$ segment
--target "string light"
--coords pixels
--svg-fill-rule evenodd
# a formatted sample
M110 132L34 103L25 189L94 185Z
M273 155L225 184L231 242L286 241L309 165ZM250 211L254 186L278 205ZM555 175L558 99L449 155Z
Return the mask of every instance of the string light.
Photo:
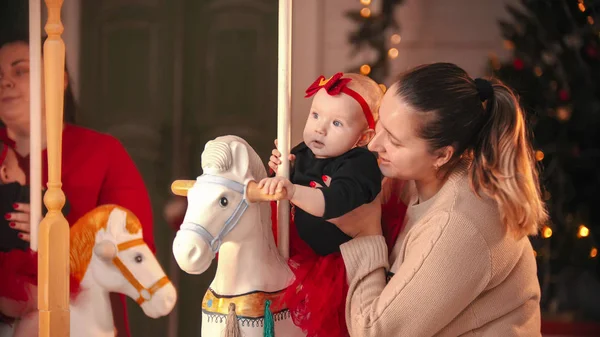
M369 19L372 15L376 15L375 19L379 19L377 12L373 12L370 7L370 6L374 4L372 0L358 0L363 7L360 9L359 14L361 17L365 18L367 22L372 19ZM390 47L387 51L388 57L393 60L399 56L399 50L394 47ZM369 64L364 64L359 68L362 75L368 76L373 70ZM399 34L392 31L392 35L390 35L390 41L392 45L396 45L400 43L401 37ZM380 59L376 61L374 67L379 68L381 61ZM380 85L380 86L384 92L388 89L384 85ZM394 22L394 20L390 20L392 25ZM390 61L382 61L386 63ZM386 24L388 27L390 24ZM374 73L378 74L379 72Z
M547 238L546 239L551 237L553 233L552 229L548 226L544 226L542 232L542 234L543 238Z
M492 66L494 70L498 70L501 68L501 64L496 54L494 53L489 53L488 56L490 60L491 66Z
M379 84L379 86L383 92L384 94L387 90L387 86L386 88L385 84Z
M368 75L371 71L371 67L369 65L365 64L361 66L360 69L361 74L366 75Z
M513 47L515 47L513 42L509 40L504 40L504 48L508 50L511 50L515 48Z
M570 119L571 115L571 109L567 107L559 107L556 112L557 118L561 121L567 121Z
M593 247L590 252L590 258L594 258L597 257L598 249L595 247Z
M540 77L543 73L542 69L540 68L542 67L537 66L534 68L534 72L537 77Z
M589 229L584 225L580 225L578 231L577 237L580 238L588 237L589 235Z
M585 12L586 9L584 4L582 3L584 2L579 2L578 6L581 12Z
M543 160L545 155L544 154L542 151L538 150L535 153L535 158L537 161L541 161Z
M537 257L538 255L537 251L535 250L533 250L534 257Z
M588 16L587 19L588 23L591 25L595 24L594 23L594 20L592 16Z

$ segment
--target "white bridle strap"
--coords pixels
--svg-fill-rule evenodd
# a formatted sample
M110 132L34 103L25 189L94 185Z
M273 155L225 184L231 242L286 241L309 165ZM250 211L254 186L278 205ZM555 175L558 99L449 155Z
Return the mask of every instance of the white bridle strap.
M166 275L153 284L151 287L147 288L143 286L131 272L127 266L123 263L117 254L112 260L113 264L117 267L125 278L138 292L139 296L136 302L140 305L147 301L149 301L156 292L165 285L170 283L170 281ZM146 244L142 238L140 238L120 243L117 247L119 252L135 246Z
M194 232L201 236L210 247L214 256L219 250L223 239L237 224L248 207L248 203L245 197L245 185L229 179L212 175L204 174L197 179L197 183L204 183L217 184L223 186L241 194L242 195L242 199L231 215L225 222L218 234L214 237L202 224L186 221L180 226L180 230L186 230Z

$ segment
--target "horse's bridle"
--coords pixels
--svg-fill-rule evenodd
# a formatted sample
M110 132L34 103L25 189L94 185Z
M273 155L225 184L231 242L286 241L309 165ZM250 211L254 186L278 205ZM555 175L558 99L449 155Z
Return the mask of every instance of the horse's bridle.
M166 275L154 283L151 287L147 288L142 285L128 268L121 260L118 255L118 252L120 252L139 245L144 245L146 244L142 238L138 238L118 244L117 246L117 255L112 260L113 264L117 267L125 278L138 292L139 296L136 302L140 305L147 301L150 301L153 295L162 287L170 283L170 281Z
M219 233L215 237L201 224L195 223L190 221L186 221L181 225L180 230L185 230L197 233L209 246L214 256L219 250L223 239L237 224L248 207L248 202L245 195L245 185L227 178L205 174L204 174L197 178L197 183L204 183L217 184L228 188L242 195L242 199L237 206L232 214L225 222Z

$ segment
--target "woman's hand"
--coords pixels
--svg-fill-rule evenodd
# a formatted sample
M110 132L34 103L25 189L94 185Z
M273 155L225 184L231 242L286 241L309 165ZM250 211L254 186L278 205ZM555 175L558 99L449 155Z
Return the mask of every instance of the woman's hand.
M27 242L30 242L30 234L31 230L30 225L30 204L24 203L15 203L13 207L15 210L15 212L5 214L5 218L9 221L9 226L14 229L20 231L19 238Z
M381 194L376 197L374 201L368 204L365 204L340 217L328 220L330 222L336 225L341 230L348 235L354 238L356 237L374 235L383 235L381 224Z

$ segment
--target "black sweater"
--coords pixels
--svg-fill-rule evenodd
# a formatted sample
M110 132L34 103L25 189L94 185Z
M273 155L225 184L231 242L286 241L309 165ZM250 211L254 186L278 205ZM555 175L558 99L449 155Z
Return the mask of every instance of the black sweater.
M352 239L337 227L326 220L341 216L366 203L373 201L380 191L382 176L375 155L365 148L357 147L338 157L321 159L315 157L311 150L303 142L290 151L296 156L291 172L290 179L292 183L307 186L313 181L319 184L325 200L325 211L323 217L316 217L296 207L294 220L300 237L318 254L323 256L340 251L339 246ZM323 180L324 175L331 177L331 183L328 188Z

